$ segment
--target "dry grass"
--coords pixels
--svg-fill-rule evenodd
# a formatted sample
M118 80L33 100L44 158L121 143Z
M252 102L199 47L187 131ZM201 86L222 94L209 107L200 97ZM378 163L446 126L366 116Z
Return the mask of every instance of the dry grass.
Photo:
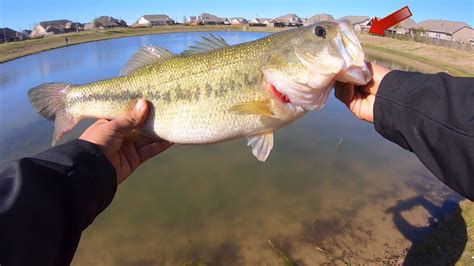
M474 53L470 52L447 48L410 41L406 41L362 34L359 37L365 49L369 52L376 52L385 57L390 57L387 59L409 61L430 66L438 69L447 71L451 74L459 76L474 76Z

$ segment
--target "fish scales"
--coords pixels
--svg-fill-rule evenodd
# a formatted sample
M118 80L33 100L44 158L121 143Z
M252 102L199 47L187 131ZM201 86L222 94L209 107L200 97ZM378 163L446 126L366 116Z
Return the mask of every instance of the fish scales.
M176 141L201 142L206 140L212 142L224 132L231 131L236 135L241 134L242 128L241 124L259 124L259 116L250 117L245 121L241 121L241 117L228 111L232 106L241 102L262 100L270 97L268 92L261 89L259 82L260 76L258 70L262 63L257 63L265 50L265 43L251 43L251 44L236 46L216 51L209 54L197 56L182 56L171 59L162 63L145 67L126 77L98 82L83 86L72 88L80 93L70 95L77 99L71 107L72 112L92 117L99 116L112 118L129 110L131 99L143 96L152 103L156 113L160 114L156 122L150 120L146 127L150 134L154 129L159 136L171 138ZM198 132L198 134L189 134L190 131Z
M273 131L288 124L302 116L308 111L322 108L335 80L363 85L369 81L370 73L364 63L363 51L349 22L324 22L272 35L253 42L232 46L216 36L206 37L186 54L174 56L167 50L154 46L145 46L130 61L123 76L82 85L71 85L60 83L43 84L29 91L30 100L44 117L55 120L54 144L80 120L87 118L102 118L113 119L124 115L132 109L137 99L144 97L152 104L149 116L140 131L149 136L162 138L176 143L189 144L214 143L247 136L253 154L260 160L264 162L273 146Z

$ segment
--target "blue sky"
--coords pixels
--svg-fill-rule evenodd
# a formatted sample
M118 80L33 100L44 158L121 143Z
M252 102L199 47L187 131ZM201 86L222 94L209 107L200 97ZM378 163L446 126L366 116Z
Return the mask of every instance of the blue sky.
M408 1L392 0L273 0L236 0L232 1L216 0L176 0L172 1L166 0L159 1L145 0L87 0L75 1L53 0L0 0L0 25L19 30L33 27L35 23L46 20L61 19L68 19L81 22L89 22L98 16L107 15L126 20L130 24L134 23L142 14L167 14L182 23L183 17L208 12L221 17L242 16L248 18L254 18L258 13L258 17L275 17L289 13L295 13L301 17L308 17L318 13L328 13L333 15L336 19L345 15L361 15L383 17L407 5L409 6L413 14L413 19L418 22L427 19L441 19L462 21L474 26L474 0L412 0Z

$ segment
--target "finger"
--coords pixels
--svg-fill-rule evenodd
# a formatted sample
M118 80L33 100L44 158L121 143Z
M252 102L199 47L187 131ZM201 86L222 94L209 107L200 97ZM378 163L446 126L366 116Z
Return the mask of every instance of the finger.
M106 122L107 124L107 120L103 119L99 119L91 125L83 132L79 138L84 140L91 141L93 140L96 134L94 134L94 132L104 125Z
M117 131L125 135L132 131L133 129L138 127L142 123L144 122L147 116L148 112L148 104L144 98L140 98L137 102L132 110L125 116L111 121L110 125L114 131Z
M94 124L94 125L97 124L99 125L102 124L109 122L109 120L105 119L98 119Z
M366 65L372 75L372 78L374 73L373 66L372 62L368 61L369 62L365 62Z
M335 97L340 100L341 100L341 98L343 90L340 89L343 89L344 85L344 83L337 81L336 82L334 85L335 91Z
M352 100L353 100L354 92L354 85L352 84L346 83L337 87L336 88L336 98L348 106L349 106Z
M160 140L144 146L139 149L138 150L138 154L142 163L151 158L163 152L173 145L173 143L167 141L161 140Z
M93 128L98 127L108 122L106 121L108 120L103 119L99 119L91 125L90 124L89 128Z
M133 139L133 142L137 150L145 146L158 141L163 141L162 139L152 138L142 135L138 135L137 137Z
M371 80L367 85L363 86L359 86L356 88L363 92L369 94L371 93L371 88L373 87L374 81L373 83L374 73L373 66L371 62L365 62L367 67L369 70L371 74L372 79Z
M369 95L375 94L376 92L375 84L374 80L371 80L367 85L363 86L357 86L356 88L363 93Z
M130 168L132 172L139 166L141 161L137 151L134 146L132 142L126 141L123 142L122 148L126 158L130 166Z

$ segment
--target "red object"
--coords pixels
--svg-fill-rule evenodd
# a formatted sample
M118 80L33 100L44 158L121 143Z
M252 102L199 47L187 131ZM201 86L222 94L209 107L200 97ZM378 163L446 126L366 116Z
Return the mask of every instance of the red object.
M278 91L274 85L271 85L271 89L272 91L278 99L285 103L290 103L290 101L288 97L279 91Z
M395 25L408 18L412 16L412 14L408 6L405 6L405 7L380 20L378 20L375 16L372 21L372 25L369 31L369 33L370 33L383 36L386 29Z

